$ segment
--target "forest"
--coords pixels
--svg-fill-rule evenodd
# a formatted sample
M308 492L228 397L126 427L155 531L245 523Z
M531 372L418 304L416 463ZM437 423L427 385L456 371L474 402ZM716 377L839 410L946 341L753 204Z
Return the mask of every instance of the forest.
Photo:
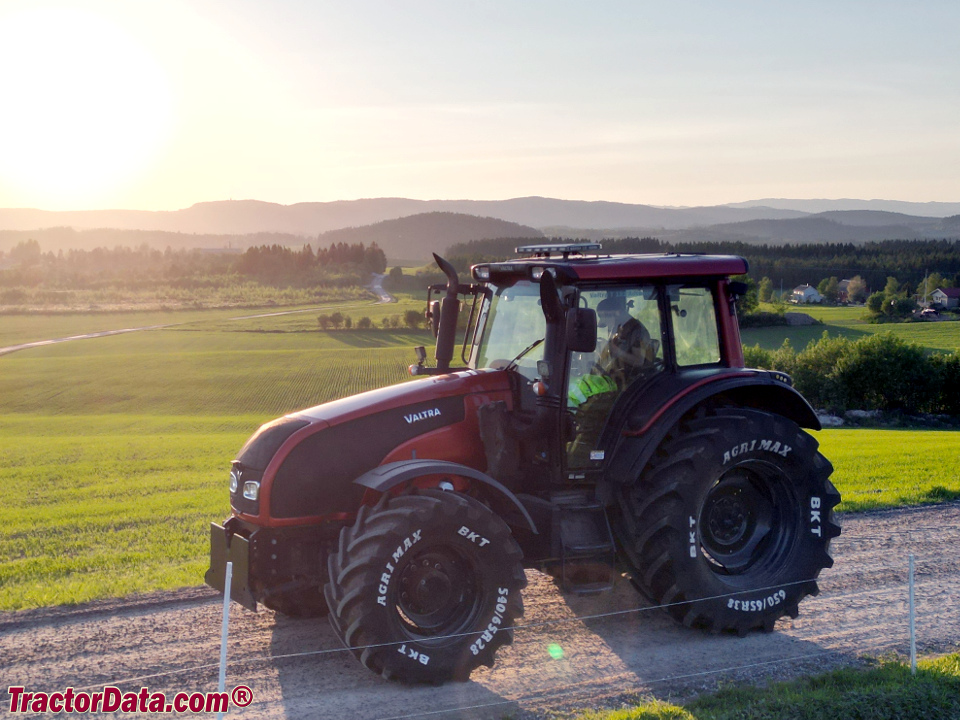
M285 305L361 297L372 273L386 270L386 256L377 245L334 243L315 252L309 244L297 250L276 244L251 247L244 251L183 249L159 251L144 244L137 248L122 247L44 252L36 239L24 240L5 254L0 254L0 305L13 312L41 309L55 310L207 307Z
M309 244L297 250L276 244L251 247L245 251L157 250L144 244L137 248L124 247L44 252L36 240L25 240L0 258L0 288L41 287L52 289L72 289L106 287L141 287L145 285L166 284L181 288L204 287L238 278L278 287L307 287L315 285L349 286L368 284L370 272L384 272L387 258L377 245L334 243L315 252Z
M297 249L278 244L266 244L239 250L154 249L149 246L62 250L45 253L37 241L28 238L0 256L0 305L22 305L60 293L95 292L132 293L158 289L178 291L182 300L192 292L203 293L242 286L259 288L267 298L270 288L300 290L360 288L368 284L370 272L386 272L387 256L378 244L336 242L315 251L309 243ZM775 296L806 283L821 288L821 292L845 278L865 283L864 297L889 289L893 277L902 296L930 291L923 280L945 287L960 287L960 240L891 240L863 243L760 245L736 242L670 243L652 237L603 240L603 253L698 253L742 255L750 262L749 280ZM473 263L512 258L516 247L532 242L530 238L504 238L456 243L445 253L464 277ZM386 282L388 290L421 293L428 284L444 280L436 268L424 268L414 274L403 274L395 267Z

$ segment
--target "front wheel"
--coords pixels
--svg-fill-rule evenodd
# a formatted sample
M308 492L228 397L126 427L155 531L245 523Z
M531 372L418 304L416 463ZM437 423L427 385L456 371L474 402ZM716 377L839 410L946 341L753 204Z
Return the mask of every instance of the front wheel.
M796 617L800 600L819 591L816 580L821 570L832 566L829 541L841 533L831 511L841 498L828 478L833 466L818 452L818 442L787 418L755 410L723 408L689 419L674 429L638 481L620 493L620 515L617 530L637 587L685 625L742 634L752 629L771 630L777 619L785 614Z
M451 679L464 680L481 664L492 666L497 649L512 641L513 620L523 615L521 591L526 584L520 550L505 522L476 500L450 492L425 490L398 496L385 495L374 508L362 507L354 526L342 530L339 551L329 557L329 580L325 589L331 623L338 636L365 666L386 678L409 682L439 683Z

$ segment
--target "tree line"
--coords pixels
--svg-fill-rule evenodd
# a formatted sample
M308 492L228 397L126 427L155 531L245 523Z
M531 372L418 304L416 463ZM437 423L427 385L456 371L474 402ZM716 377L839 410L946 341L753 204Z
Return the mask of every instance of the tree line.
M251 247L240 256L235 267L237 274L256 279L266 284L302 286L312 284L367 284L369 273L383 273L386 268L386 257L383 251L374 243L366 247L361 243L353 245L342 243L334 243L325 249L321 248L315 254L309 244L298 250L278 245Z
M243 252L165 249L161 251L144 244L137 248L123 247L44 252L36 240L30 239L19 243L5 254L0 253L0 287L43 287L64 289L169 285L189 289L227 283L235 279L250 281L277 287L305 287L328 285L343 287L368 284L370 272L382 273L386 268L386 254L376 245L334 243L315 252L309 244L297 249L274 244L251 247Z
M413 309L405 311L402 315L396 314L381 317L379 326L368 316L364 315L355 320L352 315L336 311L330 314L320 314L317 319L320 330L339 330L344 329L349 330L354 328L362 330L373 329L420 329L425 323L424 313Z
M886 286L888 277L895 277L901 285L909 285L912 291L934 272L940 278L942 288L960 286L960 240L889 240L861 243L814 243L774 245L737 242L671 242L652 237L602 240L602 252L611 254L654 253L695 253L740 255L749 262L749 276L759 283L765 277L769 279L771 291L788 295L793 288L805 284L816 286L835 277L837 281L859 277L868 291L877 292ZM516 257L515 247L528 243L530 239L498 239L494 240L480 240L452 245L447 252L448 257L458 270L465 271L472 264ZM570 242L555 238L553 242Z

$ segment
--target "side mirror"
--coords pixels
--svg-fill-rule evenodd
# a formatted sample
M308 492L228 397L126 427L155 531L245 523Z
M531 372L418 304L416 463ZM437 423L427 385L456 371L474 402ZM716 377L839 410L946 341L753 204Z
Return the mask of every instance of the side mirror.
M594 352L597 344L597 316L595 310L587 308L571 308L566 312L565 339L568 351L581 352Z

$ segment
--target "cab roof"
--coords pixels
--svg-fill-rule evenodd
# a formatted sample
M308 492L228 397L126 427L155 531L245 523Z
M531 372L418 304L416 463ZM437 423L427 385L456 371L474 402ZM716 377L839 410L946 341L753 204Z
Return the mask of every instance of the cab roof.
M747 273L748 262L743 257L728 255L682 254L590 255L577 255L570 251L570 256L563 252L561 257L540 256L474 265L471 269L472 276L480 282L516 281L518 276L538 280L544 269L552 268L557 278L568 282L579 281L604 281L638 279L713 277L726 277Z

